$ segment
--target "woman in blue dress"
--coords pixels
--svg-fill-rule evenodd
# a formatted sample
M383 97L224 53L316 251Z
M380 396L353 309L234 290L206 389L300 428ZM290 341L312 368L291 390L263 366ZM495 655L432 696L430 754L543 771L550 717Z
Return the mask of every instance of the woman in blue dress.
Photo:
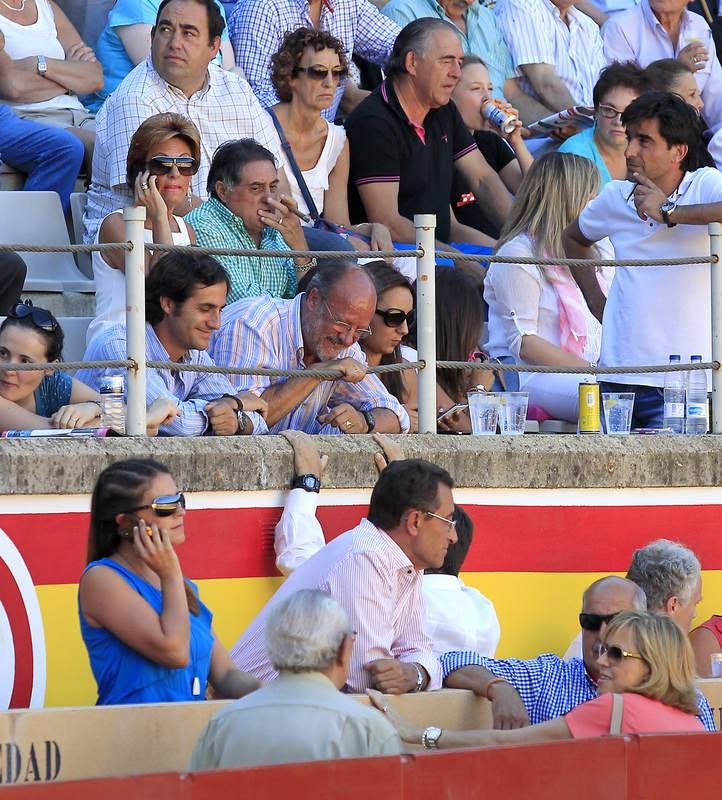
M200 600L196 585L183 576L175 548L185 541L185 499L166 467L152 459L130 459L113 464L100 474L93 493L88 548L88 562L79 584L79 612L81 631L98 689L98 705L205 700L207 683L213 687L216 697L241 697L260 686L254 677L237 669L212 629L212 613Z

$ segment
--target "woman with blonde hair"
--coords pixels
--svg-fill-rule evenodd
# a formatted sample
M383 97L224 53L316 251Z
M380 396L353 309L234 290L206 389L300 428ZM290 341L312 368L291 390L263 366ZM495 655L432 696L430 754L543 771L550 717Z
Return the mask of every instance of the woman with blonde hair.
M698 698L695 686L694 659L687 635L670 617L638 611L622 612L612 619L604 633L598 660L600 674L597 697L574 708L564 716L539 724L514 730L452 731L435 728L421 729L411 725L389 708L383 695L373 690L367 690L376 706L390 718L403 741L441 749L544 742L568 739L588 738L610 734L678 732L702 732L704 727L698 716Z
M186 245L196 244L195 233L180 215L188 212L193 204L190 185L192 176L197 172L200 164L200 135L195 125L184 116L174 113L162 113L150 117L143 122L132 137L127 156L127 184L134 192L134 204L146 208L145 239L147 243ZM125 297L124 252L119 250L92 254L93 271L96 285L96 316L89 326L86 337L88 343L105 328L125 321ZM122 208L104 217L95 240L101 243L125 241ZM146 251L145 258L147 273L162 254Z
M488 321L489 339L485 349L494 357L523 363L556 366L589 366L597 363L601 338L601 326L589 310L579 288L567 267L514 263L492 263L484 280L484 297L489 307ZM496 252L501 256L532 258L565 258L561 235L567 225L574 221L589 200L597 194L600 186L600 174L590 159L559 152L545 154L532 164L521 185L509 218L501 233ZM520 373L520 390L529 392L529 403L542 408L554 417L574 422L578 415L577 403L578 385L586 376L578 374Z

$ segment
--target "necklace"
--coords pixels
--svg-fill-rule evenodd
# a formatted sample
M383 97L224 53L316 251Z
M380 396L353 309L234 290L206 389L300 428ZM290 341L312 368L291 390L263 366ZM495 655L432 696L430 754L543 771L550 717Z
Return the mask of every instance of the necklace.
M12 6L4 0L0 0L0 3L8 9L13 12L20 13L25 10L27 0L21 0L21 4L19 8L16 8Z

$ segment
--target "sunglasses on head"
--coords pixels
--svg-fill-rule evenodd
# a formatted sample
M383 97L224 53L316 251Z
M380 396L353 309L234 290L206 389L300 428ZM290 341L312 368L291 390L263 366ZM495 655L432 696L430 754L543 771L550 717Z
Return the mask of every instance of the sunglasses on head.
M413 309L407 313L400 309L394 308L384 310L376 308L376 313L380 315L385 325L389 327L396 328L400 327L405 322L410 326L414 318L415 312Z
M129 509L126 513L132 513L137 511L151 509L160 517L168 517L176 513L179 506L185 509L186 505L186 501L183 492L176 493L178 494L157 497L149 505L145 505Z
M307 67L296 67L296 73L305 73L311 80L322 81L330 74L332 80L339 81L348 75L348 69L340 66L339 67L327 68L320 66L311 66Z
M625 658L634 658L644 660L644 658L639 654L626 651L616 645L611 645L601 644L599 648L599 656L605 655L609 661L618 664Z
M199 163L192 156L180 156L176 157L159 155L153 157L147 162L146 167L148 171L151 175L166 175L171 172L174 166L177 167L179 173L184 176L190 176L195 175L199 168Z
M23 303L18 303L9 311L8 316L17 319L24 319L30 317L35 326L47 332L54 332L59 328L59 324L50 312L45 309L37 308L32 305L32 301L28 300Z
M579 620L580 626L583 630L593 632L598 632L603 624L608 624L619 612L611 614L603 615L583 612L579 614Z

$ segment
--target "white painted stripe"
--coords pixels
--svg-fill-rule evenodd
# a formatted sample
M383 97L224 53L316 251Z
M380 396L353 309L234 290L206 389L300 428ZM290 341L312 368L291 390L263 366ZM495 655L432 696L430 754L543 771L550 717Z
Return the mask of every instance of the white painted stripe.
M457 488L454 493L457 502L463 505L494 506L536 506L549 507L594 506L610 507L722 505L722 487L662 487L656 488L596 489L509 489ZM44 513L59 514L89 512L90 495L0 495L0 515ZM281 508L287 492L280 490L260 490L235 492L197 492L187 494L188 509ZM319 497L319 506L367 506L370 496L370 489L323 489Z

